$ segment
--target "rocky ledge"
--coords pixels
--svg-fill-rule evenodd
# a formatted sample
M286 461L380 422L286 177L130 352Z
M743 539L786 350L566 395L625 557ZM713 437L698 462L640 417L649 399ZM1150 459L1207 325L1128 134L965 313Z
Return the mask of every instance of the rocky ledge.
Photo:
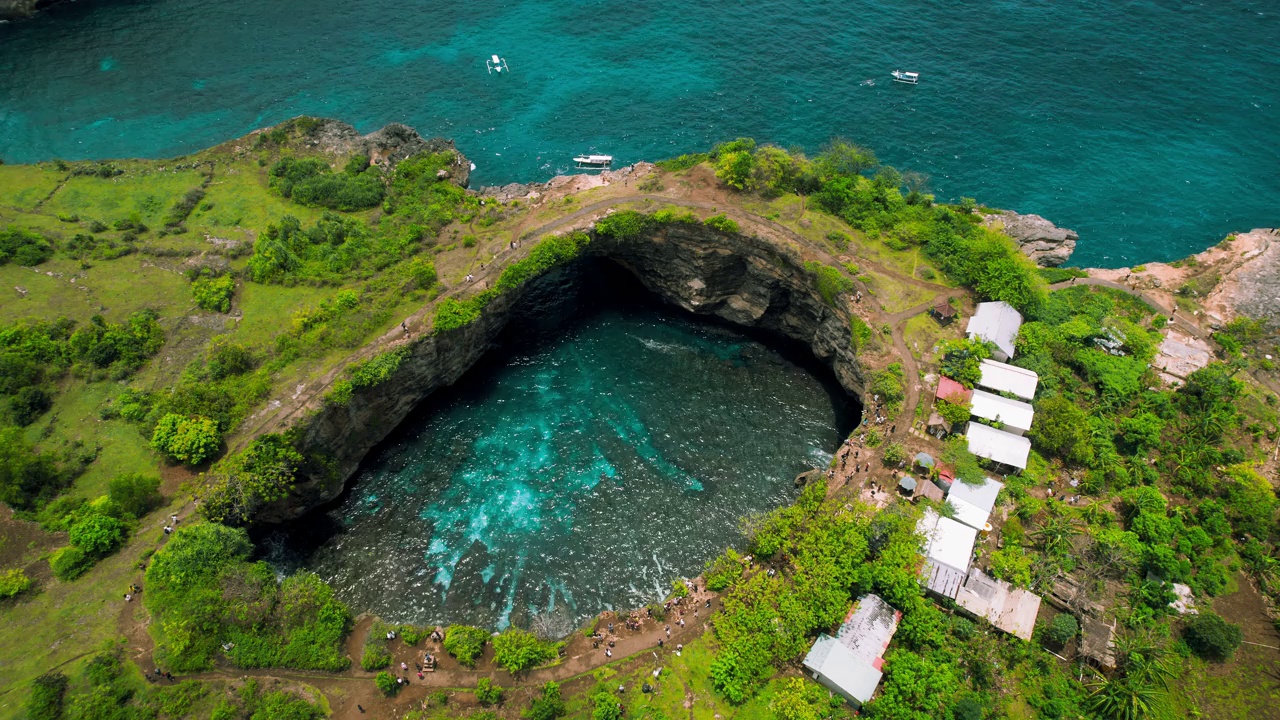
M756 236L716 231L699 223L669 223L632 238L594 237L583 255L617 263L634 274L652 293L685 310L803 343L830 368L841 385L854 395L861 394L866 379L851 341L848 311L827 306L815 290L801 258L791 250ZM292 520L337 496L371 449L386 438L421 401L457 381L499 342L504 329L532 308L546 316L561 298L571 297L575 274L580 268L576 263L554 271L492 301L477 320L456 330L418 336L405 342L408 353L393 376L378 386L359 389L349 403L338 405L313 397L295 425L303 452L324 459L323 467L309 468L290 496L257 515L264 523Z
M1074 231L1056 226L1048 220L1038 215L1031 214L1023 215L1009 211L1005 211L991 215L984 215L984 221L987 226L1002 230L1019 244L1021 251L1042 267L1055 267L1064 264L1073 252L1078 240L1078 234Z

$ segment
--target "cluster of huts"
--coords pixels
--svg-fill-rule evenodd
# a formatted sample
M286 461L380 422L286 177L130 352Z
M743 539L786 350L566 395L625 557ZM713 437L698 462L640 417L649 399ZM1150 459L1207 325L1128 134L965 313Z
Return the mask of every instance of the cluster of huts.
M1030 641L1041 603L1041 597L992 577L971 564L978 537L992 530L989 520L1003 483L989 477L977 486L958 481L939 466L939 483L904 476L902 490L944 503L949 509L945 515L927 508L916 529L925 539L921 582L930 594L952 600L963 613L985 620L998 629ZM981 339L993 346L992 359L981 362L981 378L973 390L948 377L941 378L936 397L969 406L972 417L965 429L969 451L998 468L1025 470L1032 443L1025 435L1030 431L1034 414L1032 404L1039 378L1034 372L1007 364L1016 351L1014 345L1023 317L1007 302L980 303L966 330L968 337ZM802 664L816 680L856 706L869 701L880 681L883 656L902 616L877 595L866 595L856 602L835 636L820 635ZM929 429L941 435L953 430L935 413L929 420ZM916 456L916 464L934 467L933 458L923 453Z

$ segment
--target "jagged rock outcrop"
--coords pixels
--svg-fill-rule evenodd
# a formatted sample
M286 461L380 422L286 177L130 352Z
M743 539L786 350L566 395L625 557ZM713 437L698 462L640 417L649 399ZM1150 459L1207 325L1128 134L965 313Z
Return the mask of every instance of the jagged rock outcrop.
M398 123L391 123L372 133L361 135L352 125L329 119L316 119L317 126L309 132L310 142L319 149L335 155L347 155L358 153L369 156L372 163L390 170L399 162L417 153L425 151L434 152L451 151L457 153L458 161L448 171L451 180L462 187L468 186L471 168L470 163L457 149L453 141L440 138L424 139L414 128Z
M35 13L35 10L54 3L49 0L0 0L0 20L10 20L28 17Z
M594 237L583 256L610 259L635 274L643 285L660 297L693 313L718 317L733 324L776 334L807 345L816 357L828 365L844 389L860 395L866 378L852 346L848 312L828 307L817 294L799 256L766 240L738 234L725 234L702 225L675 223L661 226L635 238ZM316 403L312 414L297 424L300 448L325 461L306 470L307 475L290 496L259 514L258 519L267 523L293 519L337 496L367 453L390 434L418 404L438 390L456 382L496 344L508 323L531 307L540 313L557 312L556 298L571 295L574 266L552 272L492 301L477 321L459 329L416 339L393 377L378 386L358 389L349 404L339 405Z
M1023 215L1009 211L1005 211L997 214L984 216L985 223L989 226L999 228L1018 243L1023 252L1041 267L1055 267L1064 264L1073 252L1078 240L1078 234L1074 231L1056 226L1048 220L1038 215Z
M1227 321L1239 314L1262 322L1271 330L1280 329L1280 231L1273 229L1256 229L1236 235L1225 249L1226 261L1220 264L1221 280L1204 303L1206 311L1217 315ZM1206 256L1208 252L1196 257Z

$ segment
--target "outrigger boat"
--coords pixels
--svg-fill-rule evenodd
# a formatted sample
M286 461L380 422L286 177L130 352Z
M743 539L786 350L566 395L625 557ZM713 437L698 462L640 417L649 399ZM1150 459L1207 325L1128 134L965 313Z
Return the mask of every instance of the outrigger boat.
M607 155L589 154L591 155L581 155L574 158L577 167L585 169L606 169L610 167L613 160L613 156Z
M913 85L918 84L919 78L919 73L915 72L907 72L896 70L894 70L891 74L895 82L899 82Z
M506 61L495 54L488 60L486 60L486 65L490 74L494 72L500 73L504 71L509 71Z

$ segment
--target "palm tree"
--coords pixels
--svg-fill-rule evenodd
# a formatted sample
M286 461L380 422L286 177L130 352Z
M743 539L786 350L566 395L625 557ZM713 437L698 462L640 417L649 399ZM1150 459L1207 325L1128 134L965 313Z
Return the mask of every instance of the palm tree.
M1168 695L1167 683L1175 674L1169 653L1148 635L1122 635L1116 640L1117 668L1110 678L1101 678L1090 686L1091 692L1086 701L1091 710L1107 720L1147 720L1161 716Z

